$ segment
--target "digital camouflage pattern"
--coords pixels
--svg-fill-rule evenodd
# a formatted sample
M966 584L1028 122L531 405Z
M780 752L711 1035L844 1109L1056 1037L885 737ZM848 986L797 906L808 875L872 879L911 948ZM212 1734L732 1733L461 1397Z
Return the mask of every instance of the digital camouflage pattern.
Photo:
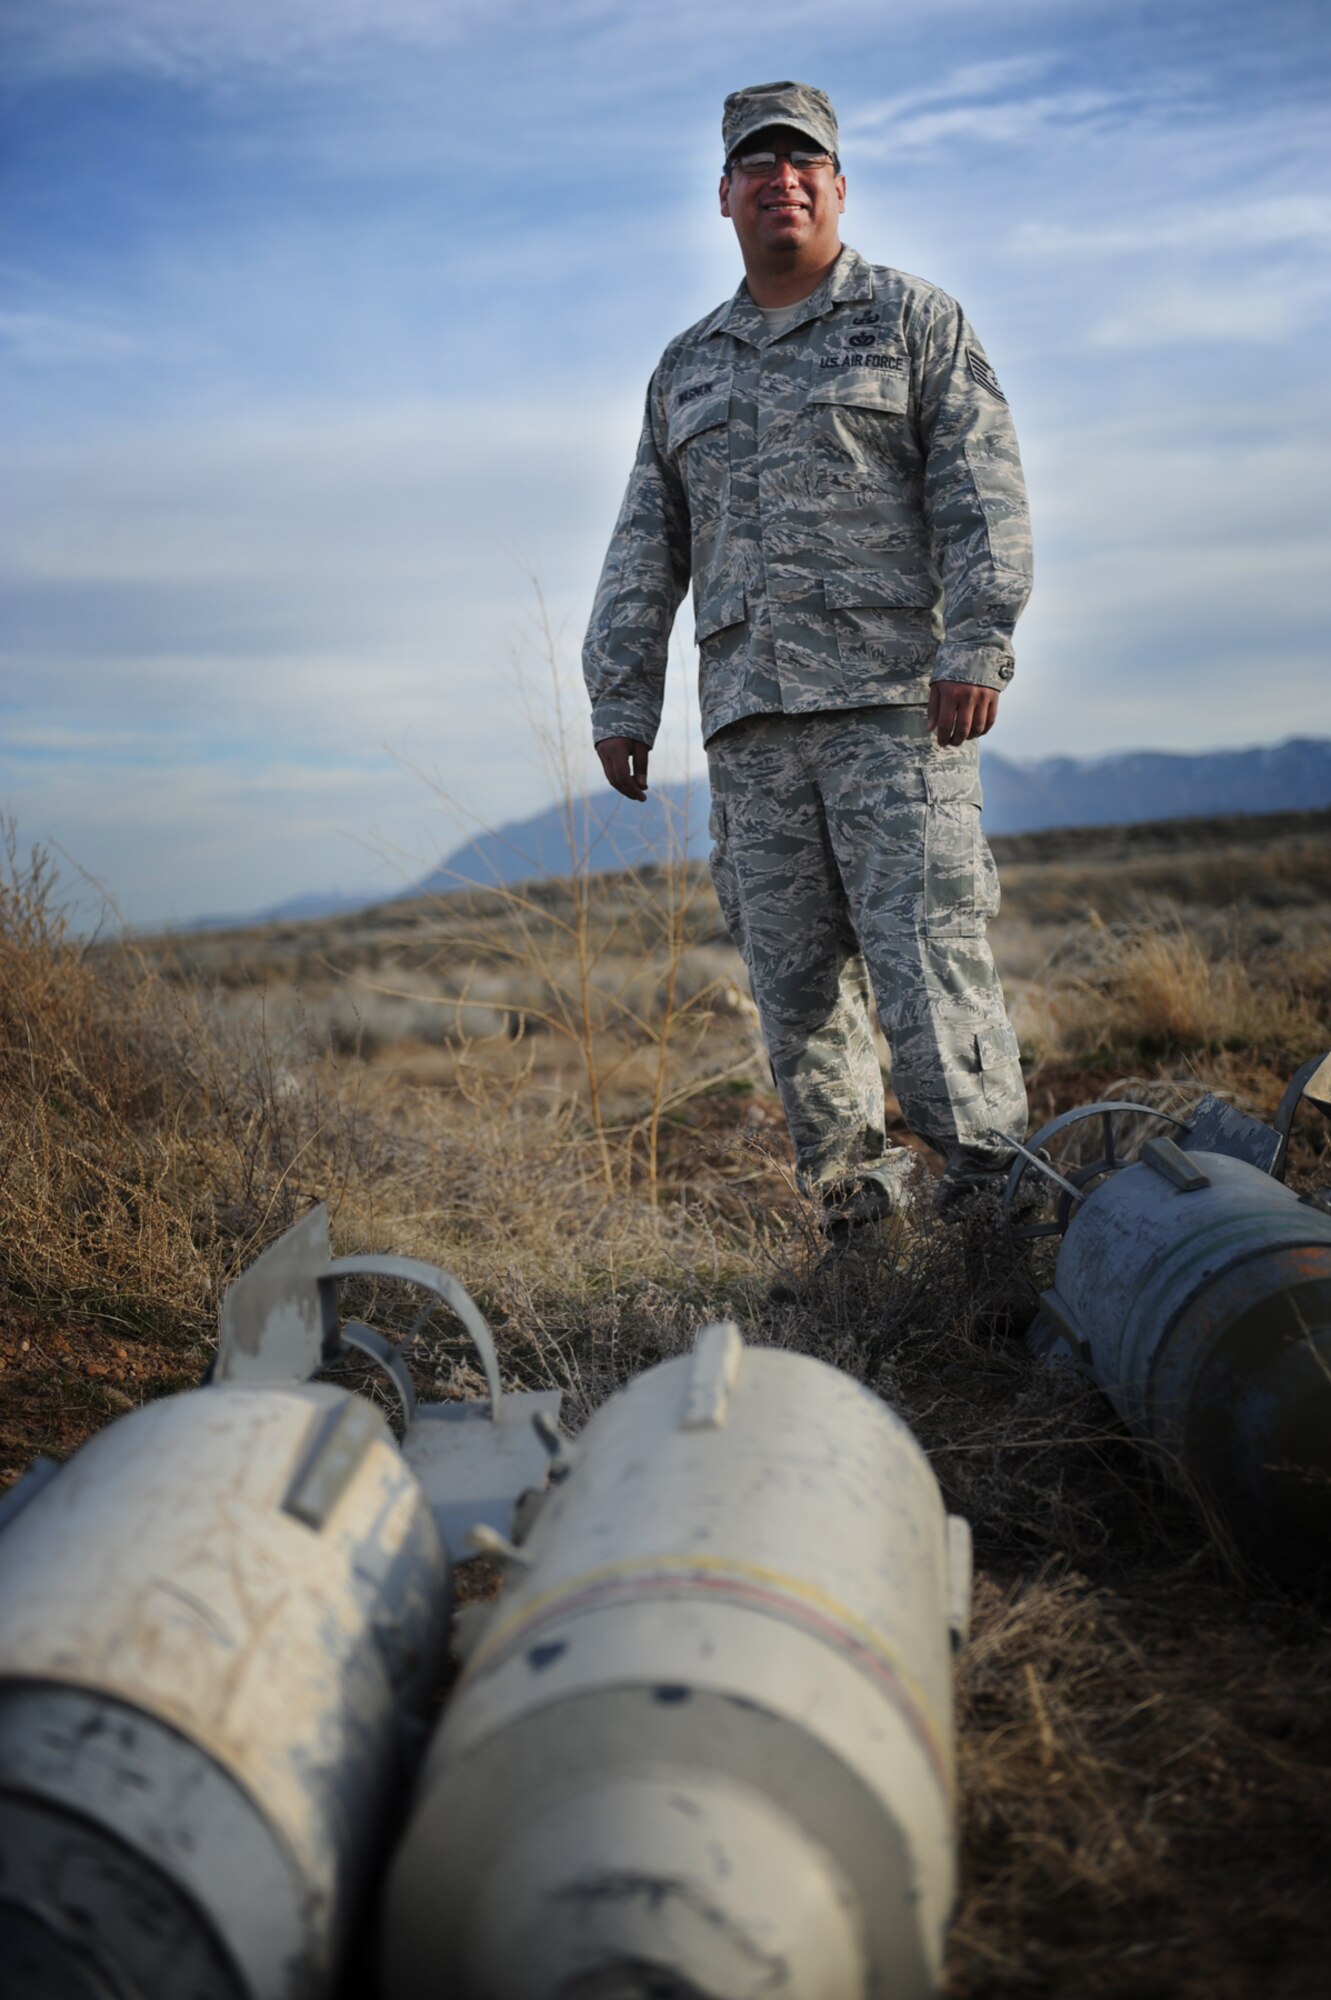
M722 123L723 157L727 163L745 139L769 127L785 126L804 132L822 149L836 157L839 150L838 127L833 105L823 91L808 85L787 81L748 87L730 94L724 102Z
M692 577L700 662L700 704L704 739L748 716L923 703L932 678L1002 688L1012 676L1012 630L1031 588L1031 554L1024 484L1008 406L980 344L956 302L924 281L867 262L848 247L784 332L773 336L743 284L729 302L670 343L651 381L638 453L599 584L583 656L595 735L655 740L663 701L669 635L679 603Z
M1009 1155L992 1130L1025 1130L1026 1106L1016 1041L983 931L997 904L997 876L980 828L977 745L942 750L928 737L926 703L931 679L1002 688L1012 676L1012 630L1030 591L1031 554L1023 478L1008 407L990 364L957 304L937 288L844 251L783 332L773 334L746 289L669 345L651 381L639 450L599 585L583 657L595 735L655 740L663 700L668 641L677 607L692 577L700 658L700 705L713 791L713 873L726 922L747 967L804 1182L825 1192L869 1178L899 1198L908 1156L886 1145L882 1080L870 1030L870 981L892 1055L893 1083L909 1126L960 1169L998 1167Z
M910 1129L961 1167L998 1167L1011 1156L992 1131L1025 1131L1027 1110L1018 1050L984 929L999 905L997 875L981 826L977 744L942 750L929 738L925 709L887 706L855 712L801 717L757 715L715 737L709 746L714 881L729 930L749 969L765 1040L804 1182L819 1191L850 1180L877 1179L900 1199L909 1155L886 1144L883 1085L868 1009L870 981L892 1060L892 1083Z

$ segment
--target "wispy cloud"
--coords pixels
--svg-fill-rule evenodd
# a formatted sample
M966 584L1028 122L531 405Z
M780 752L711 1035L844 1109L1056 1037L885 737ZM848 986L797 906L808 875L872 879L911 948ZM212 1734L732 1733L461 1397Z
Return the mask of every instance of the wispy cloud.
M0 582L8 657L0 771L7 794L78 853L91 799L108 805L113 771L137 773L115 812L135 811L144 774L191 819L194 796L166 785L166 773L189 764L237 776L272 765L359 773L339 803L329 791L328 832L391 792L391 751L409 744L415 761L453 773L454 786L495 821L533 811L533 781L512 663L530 628L530 568L544 579L554 624L565 626L574 656L636 425L636 401L509 402L499 429L493 410L466 403L263 411L215 428L124 430L84 442L15 453L9 469L22 506L11 506ZM294 873L314 852L273 831L290 817L279 787L262 795L270 831L255 892L260 903L322 878ZM417 789L397 771L398 792Z
M857 161L878 161L934 153L949 147L978 146L1016 148L1029 146L1056 129L1086 126L1122 105L1121 93L1076 82L1055 83L1058 72L1069 68L1066 56L1054 50L1042 49L1018 55L958 65L938 78L850 110L843 122L847 153Z
M345 58L393 48L432 51L456 46L469 37L483 37L510 71L519 68L524 43L543 34L595 59L557 78L560 94L578 83L577 69L598 71L606 54L651 48L673 51L672 75L719 49L743 55L747 76L765 75L794 44L808 43L825 66L836 50L823 22L810 20L805 0L769 0L758 23L749 0L680 0L668 11L618 0L565 0L554 10L536 0L228 0L224 6L213 0L8 0L3 34L12 58L31 71L126 69L190 78L254 68L316 72ZM894 11L897 29L928 20L948 24L989 15L989 0L906 0ZM1007 12L1014 22L1058 13L1066 0L1011 0ZM599 86L631 87L632 79L600 72ZM1001 61L970 66L977 79L1008 66ZM876 24L869 43L881 46Z
M1036 94L1000 102L979 102L944 105L905 116L876 136L857 141L856 154L866 159L882 160L933 153L952 145L980 145L996 147L1027 147L1056 130L1087 127L1115 109L1118 101L1112 93L1082 88Z
M372 41L436 49L453 41L484 17L493 21L507 10L504 0L364 0L228 0L224 7L211 0L53 0L11 0L4 38L14 56L31 70L66 71L126 70L191 79L247 67L292 72Z
M57 723L32 723L10 720L5 727L5 756L11 760L53 758L88 761L101 765L130 762L154 763L169 753L170 746L165 738L126 728L89 728Z
M1046 50L961 65L950 70L941 78L853 108L842 122L843 130L850 136L877 132L923 110L1003 96L1046 77L1059 59L1051 52Z
M0 308L0 345L7 349L11 360L19 365L40 367L120 361L142 349L140 337L125 326L94 312L87 315Z
M52 825L69 865L61 867L63 881L84 923L96 923L103 915L95 888L79 887L78 870L86 870L124 918L186 922L206 912L253 909L295 887L355 883L384 896L400 891L418 872L404 856L439 851L431 800L423 787L412 787L387 755L371 770L360 762L313 772L303 760L281 757L239 774L203 756L181 755L174 763L136 769L130 782L124 766L111 757L99 767L91 758L32 772L10 767L0 752L0 776L7 803L23 826ZM278 828L291 874L273 874L271 852Z
M1145 252L1232 252L1276 246L1318 246L1331 239L1331 196L1313 194L1281 196L1263 199L1199 203L1136 216L1130 223L1074 225L1057 221L1029 221L1016 227L1009 241L1018 253L1048 258L1138 256Z
M1323 278L1331 205L1316 9L1284 0L1171 9L1076 0L906 0L890 17L813 18L804 1L685 0L668 10L616 0L231 0L9 0L0 27L11 134L0 242L4 678L0 779L26 830L99 858L135 916L262 904L349 874L340 830L380 822L423 860L441 832L403 833L419 788L391 758L400 745L495 821L535 810L546 796L513 706L508 660L526 625L528 567L540 573L573 655L627 472L647 377L666 338L715 304L739 276L733 239L714 213L720 98L739 82L784 73L825 83L839 104L851 177L850 241L876 259L924 272L966 300L1013 402L1035 503L1038 580L1001 726L1007 751L1186 741L1200 711L1233 742L1264 737L1317 709L1331 606L1309 523L1327 517L1331 440L1319 360L1331 318ZM692 624L679 623L682 681Z
M1282 344L1312 323L1331 294L1331 276L1317 282L1294 276L1282 284L1256 283L1240 289L1231 283L1179 283L1167 279L1150 286L1138 283L1119 299L1118 309L1092 323L1085 338L1091 348L1129 350L1180 345Z

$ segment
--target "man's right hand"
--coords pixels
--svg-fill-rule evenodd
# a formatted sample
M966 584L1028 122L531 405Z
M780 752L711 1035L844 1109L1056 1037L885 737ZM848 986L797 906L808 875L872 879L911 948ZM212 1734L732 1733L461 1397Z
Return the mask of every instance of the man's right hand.
M646 800L649 747L641 740L620 736L613 736L598 741L595 746L607 779L612 787L626 797L637 802Z

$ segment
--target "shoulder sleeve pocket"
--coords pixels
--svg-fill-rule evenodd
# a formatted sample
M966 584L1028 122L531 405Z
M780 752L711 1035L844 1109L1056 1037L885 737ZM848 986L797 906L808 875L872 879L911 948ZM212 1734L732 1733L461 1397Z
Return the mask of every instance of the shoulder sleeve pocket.
M993 562L1028 575L1031 568L1031 536L1023 474L1014 443L968 441L965 446L965 462L986 526Z

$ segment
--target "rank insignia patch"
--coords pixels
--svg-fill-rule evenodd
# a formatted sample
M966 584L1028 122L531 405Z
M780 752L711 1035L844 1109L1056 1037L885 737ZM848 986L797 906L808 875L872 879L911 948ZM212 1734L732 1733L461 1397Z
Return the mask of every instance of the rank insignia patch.
M967 363L970 374L976 383L1000 401L1006 403L1006 398L988 361L982 354L973 349L967 348Z

